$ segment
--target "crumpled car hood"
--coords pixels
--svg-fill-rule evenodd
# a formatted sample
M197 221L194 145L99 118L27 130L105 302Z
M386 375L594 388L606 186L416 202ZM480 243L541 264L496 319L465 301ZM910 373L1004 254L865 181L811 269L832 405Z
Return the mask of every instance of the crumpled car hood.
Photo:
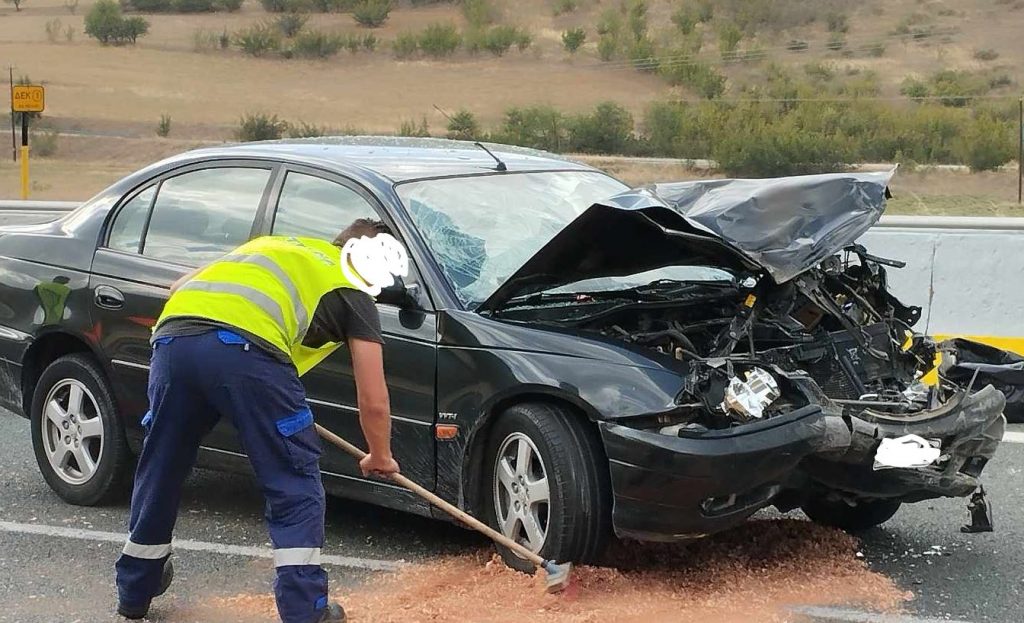
M629 190L587 209L536 253L479 307L481 311L498 309L511 298L596 277L623 276L666 266L712 262L725 268L762 268L779 284L790 280L852 243L877 222L882 213L893 171L811 175L764 179L724 179L658 184Z

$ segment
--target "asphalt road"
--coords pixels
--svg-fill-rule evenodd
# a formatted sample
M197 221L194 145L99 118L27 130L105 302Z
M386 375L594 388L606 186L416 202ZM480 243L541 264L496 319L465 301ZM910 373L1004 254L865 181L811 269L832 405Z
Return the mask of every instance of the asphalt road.
M878 621L909 623L942 620L1019 623L1024 602L1024 495L1019 484L1024 468L1024 443L1005 443L986 471L986 486L995 509L996 533L966 536L957 529L968 518L963 500L941 500L905 507L892 522L863 536L863 553L873 568L888 575L917 596L909 605L911 616L894 618L830 609L816 611L807 620L823 622ZM126 523L127 504L98 508L81 508L64 504L50 491L39 474L30 447L28 421L0 411L0 613L0 623L121 621L111 614L114 601L112 565L120 549ZM150 620L175 622L196 620L195 607L213 598L268 591L273 568L266 556L269 546L262 520L262 500L251 478L197 470L188 482L176 534L177 579L169 594L154 604ZM449 524L335 499L329 506L325 553L337 556L329 569L334 587L373 581L375 573L398 561L416 561L482 544L482 538ZM1018 438L1024 442L1024 427L1016 426Z

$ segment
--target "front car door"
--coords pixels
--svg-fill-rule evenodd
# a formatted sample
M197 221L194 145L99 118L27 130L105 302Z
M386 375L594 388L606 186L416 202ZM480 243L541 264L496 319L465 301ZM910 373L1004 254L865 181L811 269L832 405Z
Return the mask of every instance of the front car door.
M111 361L111 372L132 444L137 444L140 438L138 424L148 405L146 392L151 351L149 341L151 329L167 300L169 285L192 268L213 260L248 240L257 228L276 167L273 163L244 161L219 161L193 165L162 174L130 191L112 211L94 258L90 287L92 291L94 327L101 347ZM206 440L212 445L223 445L226 432L222 425Z
M377 304L385 341L384 358L392 411L393 452L404 474L425 487L433 488L435 476L434 417L435 413L436 315L424 298L421 309L400 309L395 305ZM382 219L391 224L389 217L374 196L350 179L296 167L286 171L276 184L270 200L271 217L269 232L276 235L294 235L331 240L357 218ZM318 423L365 449L365 441L358 420L356 393L348 349L343 347L304 376L309 401ZM408 498L383 491L384 483L363 479L354 460L340 451L326 447L321 462L322 471L329 477L333 476L346 495L400 508L407 507ZM407 285L418 285L420 281L412 260Z

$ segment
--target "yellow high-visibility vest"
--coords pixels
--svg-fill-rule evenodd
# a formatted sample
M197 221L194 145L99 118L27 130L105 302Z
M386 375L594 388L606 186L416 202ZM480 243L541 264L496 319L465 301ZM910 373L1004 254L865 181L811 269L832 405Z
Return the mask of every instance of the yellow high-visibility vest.
M265 340L289 355L300 376L319 363L341 345L333 342L318 348L304 347L302 342L321 298L329 292L338 288L355 288L341 270L341 250L329 242L310 238L267 236L254 239L206 267L177 290L170 298L156 324L154 330L169 319L186 317L207 319L239 328Z

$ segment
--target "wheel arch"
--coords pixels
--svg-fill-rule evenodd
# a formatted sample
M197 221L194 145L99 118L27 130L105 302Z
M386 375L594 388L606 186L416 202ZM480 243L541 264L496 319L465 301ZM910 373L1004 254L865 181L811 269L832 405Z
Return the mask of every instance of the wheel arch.
M72 354L81 353L89 355L98 363L106 375L107 370L99 356L86 340L69 332L61 331L53 331L41 335L35 339L27 349L23 358L21 381L23 413L27 416L31 413L31 405L36 386L43 372L52 362L61 357Z
M578 397L561 392L556 388L541 386L521 386L517 392L495 398L483 408L468 436L462 462L460 480L463 506L474 515L481 515L484 498L484 470L474 468L482 463L490 433L502 413L515 406L525 404L544 404L561 409L572 416L588 434L594 435L602 454L604 450L600 440L599 431L594 421L598 412ZM607 470L607 459L599 469Z

